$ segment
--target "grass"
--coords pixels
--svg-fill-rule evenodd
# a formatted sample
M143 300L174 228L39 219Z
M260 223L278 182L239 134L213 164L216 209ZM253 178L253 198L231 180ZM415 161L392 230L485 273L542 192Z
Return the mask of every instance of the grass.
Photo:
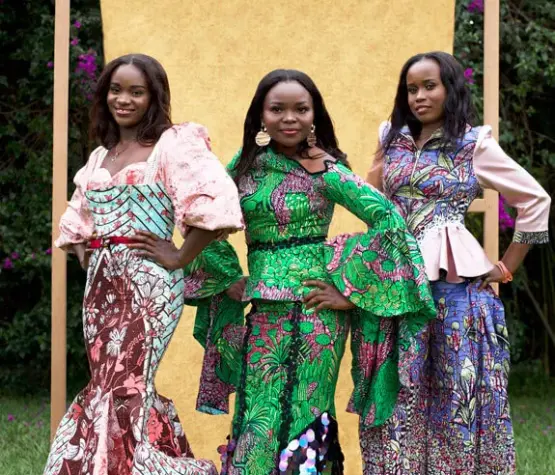
M514 370L511 378L510 393L517 452L518 475L555 475L555 381L543 378L536 367L524 367ZM49 411L47 398L27 397L29 398L0 396L0 475L41 475L48 454L49 438Z

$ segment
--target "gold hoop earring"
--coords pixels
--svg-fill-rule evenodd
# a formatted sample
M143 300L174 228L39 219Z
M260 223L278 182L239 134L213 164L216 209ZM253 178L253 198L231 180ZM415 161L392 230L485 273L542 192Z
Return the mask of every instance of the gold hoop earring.
M314 123L311 127L311 129L309 134L307 137L307 143L310 148L311 146L311 148L315 146L317 142L317 138L315 132L315 127Z
M255 141L258 146L262 147L266 146L270 143L271 139L270 135L267 133L267 129L265 125L262 125L261 129L257 134L255 138Z

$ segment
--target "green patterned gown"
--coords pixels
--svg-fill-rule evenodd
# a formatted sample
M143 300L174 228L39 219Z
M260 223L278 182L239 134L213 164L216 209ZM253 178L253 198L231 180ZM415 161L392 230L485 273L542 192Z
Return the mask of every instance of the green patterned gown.
M269 148L258 156L252 169L238 184L247 235L249 276L244 299L253 305L245 320L242 305L227 298L222 292L242 275L235 253L227 242L214 242L190 265L187 285L196 286L198 307L195 334L206 350L197 409L211 413L228 412L227 396L237 388L236 404L232 431L227 446L221 448L224 474L261 475L284 473L317 474L328 468L332 473L343 474L343 457L339 443L334 398L339 369L349 330L352 337L354 391L349 410L360 414L362 426L381 425L392 412L403 376L398 376L398 362L411 343L411 335L436 314L418 246L392 203L342 164L328 160L322 172L310 173L299 163ZM325 310L317 312L305 308L301 300L311 289L303 285L309 278L334 284L357 307L352 311ZM368 224L368 232L326 238L336 203L344 207Z

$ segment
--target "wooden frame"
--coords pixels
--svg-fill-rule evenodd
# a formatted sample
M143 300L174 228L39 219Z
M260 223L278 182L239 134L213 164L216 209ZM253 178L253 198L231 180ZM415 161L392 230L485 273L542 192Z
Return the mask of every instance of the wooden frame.
M499 40L500 6L499 0L485 0L484 23L484 123L491 125L494 137L498 140L499 118ZM484 248L490 261L497 262L499 255L499 222L498 193L493 190L485 190L483 198L474 201L470 208L470 212L484 212ZM498 292L498 285L494 283L494 288Z
M52 241L58 234L58 226L60 218L66 207L67 193L68 98L69 82L69 41L70 19L70 0L56 0L55 26L53 148L53 195L52 218ZM58 425L66 410L66 257L64 252L52 246L52 343L51 366L51 436L52 438ZM499 0L485 0L484 45L484 122L492 126L494 135L498 138L499 93ZM469 211L484 213L484 247L491 262L497 262L499 252L498 243L498 193L487 189L482 199L475 200Z
M51 319L51 412L50 423L52 440L58 425L66 410L66 297L67 257L64 251L57 249L54 245L55 238L58 234L58 224L67 204L67 174L69 87L69 48L70 26L70 0L56 0L55 7L54 81L53 126L53 183L52 216Z

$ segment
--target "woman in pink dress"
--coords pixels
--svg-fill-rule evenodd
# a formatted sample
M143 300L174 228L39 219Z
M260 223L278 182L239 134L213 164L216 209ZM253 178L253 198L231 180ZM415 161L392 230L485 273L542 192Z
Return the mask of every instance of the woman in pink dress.
M236 187L212 152L206 128L192 123L172 126L170 115L170 92L166 73L157 61L145 55L126 55L109 63L99 79L93 107L93 133L101 146L94 150L85 166L75 176L76 189L62 218L57 246L76 254L87 273L83 310L84 334L92 379L72 403L55 436L44 475L128 475L151 474L189 475L217 474L211 461L194 459L172 402L157 393L154 384L155 374L180 318L186 295L182 268L215 238L242 228L242 217ZM155 240L171 240L175 226L185 238L183 246L159 252ZM147 250L133 249L140 240Z

